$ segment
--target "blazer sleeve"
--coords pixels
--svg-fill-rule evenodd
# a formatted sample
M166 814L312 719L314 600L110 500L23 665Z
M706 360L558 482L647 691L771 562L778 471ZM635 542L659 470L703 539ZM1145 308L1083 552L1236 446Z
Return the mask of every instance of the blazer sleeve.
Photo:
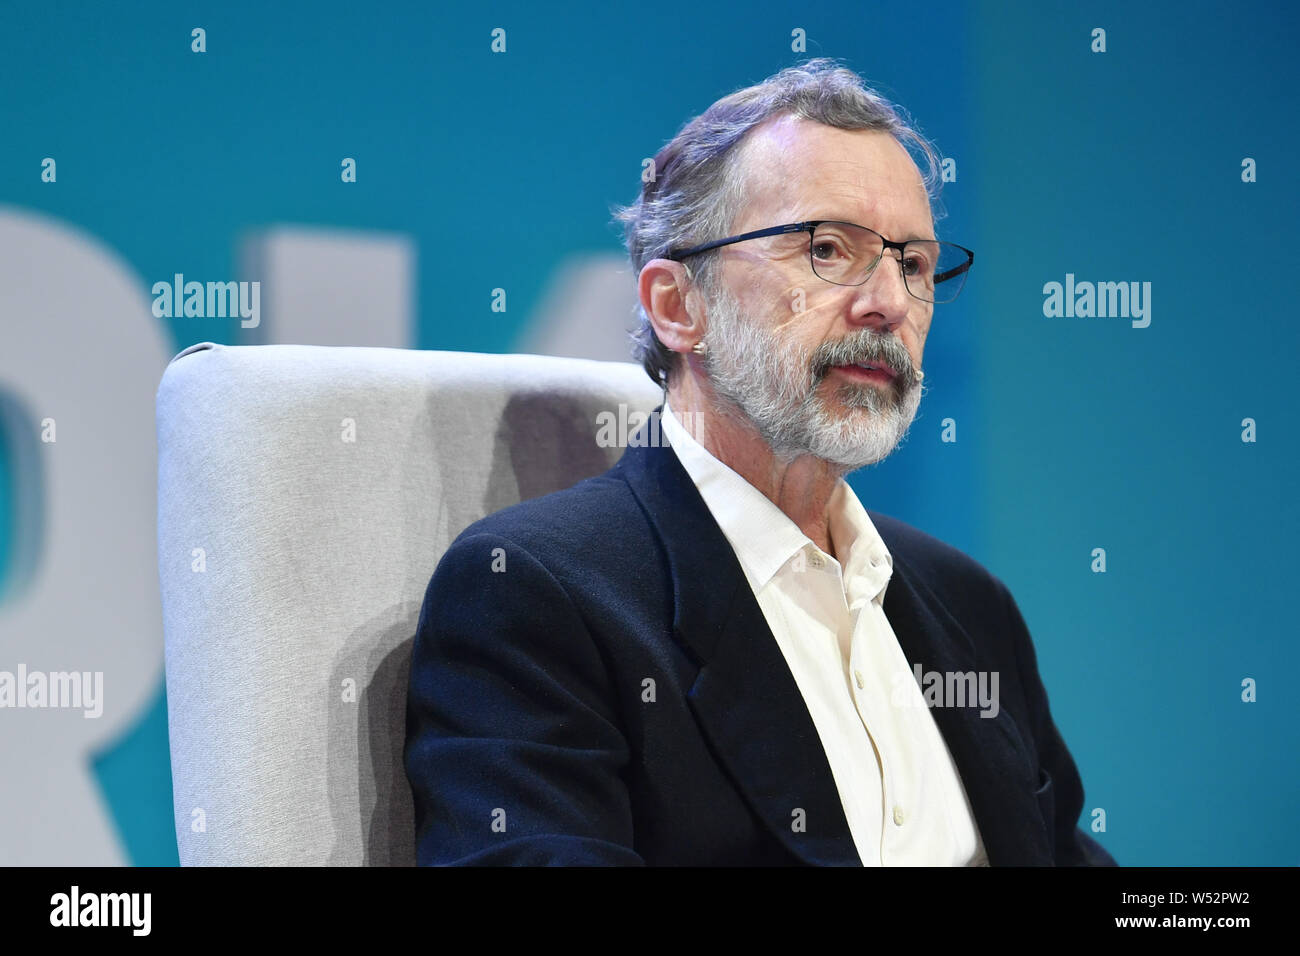
M614 707L615 693L603 661L585 623L562 586L532 554L504 536L480 532L457 539L441 559L426 591L411 655L404 762L414 799L417 863L421 865L645 865L633 848L630 799L623 776L630 752Z
M1012 635L1021 685L1028 705L1034 742L1039 762L1039 804L1053 840L1055 864L1059 866L1118 866L1117 862L1105 848L1077 825L1084 804L1084 791L1076 765L1051 715L1047 695L1040 676L1034 646L1021 612L1008 589L999 581L1006 611L1008 633Z

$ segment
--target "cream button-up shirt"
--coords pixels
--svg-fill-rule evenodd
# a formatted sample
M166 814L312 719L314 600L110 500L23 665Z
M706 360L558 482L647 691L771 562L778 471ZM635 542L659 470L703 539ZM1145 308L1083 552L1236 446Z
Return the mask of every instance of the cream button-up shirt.
M660 427L735 553L809 711L826 754L858 854L864 865L987 865L987 858L960 776L882 607L894 561L852 488L841 478L829 503L830 537L842 563L819 549L773 502L699 444L685 429L665 402Z

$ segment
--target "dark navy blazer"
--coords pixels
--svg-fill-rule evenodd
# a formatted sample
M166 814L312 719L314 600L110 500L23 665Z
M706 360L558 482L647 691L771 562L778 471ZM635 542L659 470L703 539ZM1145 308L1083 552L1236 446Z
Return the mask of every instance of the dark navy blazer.
M823 747L797 686L733 551L672 448L665 447L629 447L613 469L568 489L504 509L467 527L442 557L425 594L411 661L404 760L414 799L419 864L861 865ZM991 865L1115 864L1108 852L1076 826L1084 802L1080 776L1049 711L1029 632L1011 595L999 579L960 551L894 518L868 512L894 560L883 609L909 662L927 671L999 671L1000 711L991 719L974 706L931 709L966 788Z

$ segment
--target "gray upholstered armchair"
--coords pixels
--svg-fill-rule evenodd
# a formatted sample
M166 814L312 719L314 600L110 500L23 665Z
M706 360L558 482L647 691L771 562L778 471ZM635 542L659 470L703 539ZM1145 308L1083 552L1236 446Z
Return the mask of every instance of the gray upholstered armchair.
M176 830L182 864L337 864L408 865L414 862L412 802L402 763L408 658L425 588L442 553L464 526L501 507L569 486L614 464L623 448L596 440L601 424L650 411L662 396L637 365L533 356L308 346L227 347L204 342L180 353L167 368L157 394L159 564L166 643L166 679Z

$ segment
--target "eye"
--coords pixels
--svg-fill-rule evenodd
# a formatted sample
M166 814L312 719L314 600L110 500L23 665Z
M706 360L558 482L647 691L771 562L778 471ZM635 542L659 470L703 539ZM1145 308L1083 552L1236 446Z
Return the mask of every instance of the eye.
M842 255L842 251L836 243L826 239L819 238L812 244L812 253L815 258L825 261L835 255ZM826 255L821 255L818 250L826 250Z
M903 261L903 269L905 275L914 276L924 276L933 272L930 262L926 257L918 255L907 255Z

